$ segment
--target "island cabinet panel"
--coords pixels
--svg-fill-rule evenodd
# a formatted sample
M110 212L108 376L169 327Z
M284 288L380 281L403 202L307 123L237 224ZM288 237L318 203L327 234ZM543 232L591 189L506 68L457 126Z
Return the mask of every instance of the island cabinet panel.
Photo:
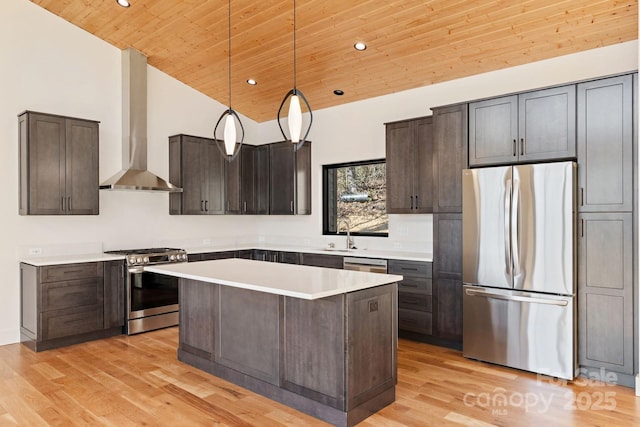
M398 287L394 284L346 294L347 316L347 333L349 338L347 342L347 411L356 408L378 395L380 391L394 387L397 381L397 352L388 352L389 348L397 344L397 334L396 291L389 292L390 288L394 290Z
M210 283L180 279L180 339L178 358L184 362L337 426L346 427L353 426L395 400L395 385L397 381L397 284L393 283L319 299L308 300Z
M344 345L344 295L339 295L315 301L304 300L295 298L285 298L284 309L284 325L285 323L283 354L283 388L341 410L345 408L344 395L345 367L343 363Z
M183 284L180 288L179 297L179 322L181 326L180 335L180 347L182 351L192 354L202 360L209 361L214 360L215 336L214 330L217 320L215 315L218 302L217 287L207 283L183 278Z
M280 378L279 372L280 334L279 326L281 309L279 296L244 289L225 286L218 286L218 309L216 315L216 341L215 362L222 365L247 374L272 384L278 385Z
M120 260L111 262L96 262L47 266L37 266L21 263L21 342L34 351L40 351L113 335L121 334L124 321L124 309L122 291L116 287L121 285L124 277L120 268L123 264Z

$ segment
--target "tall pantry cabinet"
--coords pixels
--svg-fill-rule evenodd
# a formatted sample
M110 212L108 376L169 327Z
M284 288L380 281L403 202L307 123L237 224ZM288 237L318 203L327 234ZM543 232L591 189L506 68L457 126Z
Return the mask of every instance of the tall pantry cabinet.
M617 383L633 383L635 342L634 335L634 280L634 205L635 159L636 151L634 133L636 126L635 98L637 74L609 78L577 84L578 201L578 305L579 363L584 370L608 369L618 374Z

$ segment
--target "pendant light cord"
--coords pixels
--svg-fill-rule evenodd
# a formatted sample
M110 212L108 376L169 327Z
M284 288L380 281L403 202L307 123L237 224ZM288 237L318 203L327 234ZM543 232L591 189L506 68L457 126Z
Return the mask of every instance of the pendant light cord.
M228 51L229 55L228 62L228 72L229 92L229 109L232 110L231 95L231 0L229 0L228 15Z
M293 30L293 43L294 61L293 65L294 77L294 86L293 84L294 92L296 89L296 73L297 75L296 59L297 55L296 54L296 0L293 1L294 5Z

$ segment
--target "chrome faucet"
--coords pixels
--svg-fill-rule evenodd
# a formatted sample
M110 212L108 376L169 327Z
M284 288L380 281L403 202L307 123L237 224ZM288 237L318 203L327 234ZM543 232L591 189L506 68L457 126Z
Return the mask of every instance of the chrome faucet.
M346 225L346 233L347 238L346 243L346 248L347 250L352 249L356 249L354 243L353 239L351 238L350 231L350 226L347 220L342 220L338 222L337 229L337 233L341 232L340 231L341 225Z

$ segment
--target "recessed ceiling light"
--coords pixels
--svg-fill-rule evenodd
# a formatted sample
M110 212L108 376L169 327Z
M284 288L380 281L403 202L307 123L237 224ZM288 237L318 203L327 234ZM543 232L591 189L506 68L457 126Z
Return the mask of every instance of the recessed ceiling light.
M257 85L257 81L253 79L247 79L246 82L250 85Z
M340 96L344 95L344 91L337 89L338 90L334 90L333 93L338 96Z
M359 51L363 51L366 50L367 46L364 42L357 42L354 44L354 48Z
M117 4L125 8L128 8L130 6L130 2L127 0L116 0Z

